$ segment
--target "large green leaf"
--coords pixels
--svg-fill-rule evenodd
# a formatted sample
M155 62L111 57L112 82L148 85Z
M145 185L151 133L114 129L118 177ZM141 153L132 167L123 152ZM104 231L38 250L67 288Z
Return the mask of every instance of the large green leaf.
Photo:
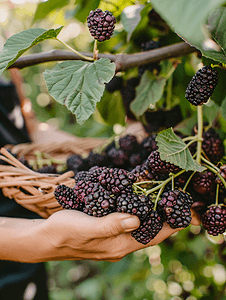
M84 123L95 110L97 102L101 100L105 87L105 83L109 82L115 73L115 64L106 58L102 58L93 63L80 61L66 61L59 64L52 70L47 70L43 73L50 95L58 102L66 106L70 111L76 115L77 122L80 124Z
M4 45L3 49L0 53L0 75L2 74L4 70L8 68L11 65L26 51L32 47L45 40L50 39L55 39L62 29L63 28L62 26L57 29L53 29L47 30L40 28L32 28L15 34L8 39Z
M164 77L154 77L149 71L145 71L145 72L142 76L141 81L137 88L136 89L136 96L134 100L131 103L130 107L133 113L138 117L142 115L148 108L150 104L155 104L161 97L163 93L165 84L166 84L166 78Z
M47 0L49 1L42 2L38 4L33 20L33 22L39 20L44 19L48 14L54 10L61 8L69 4L69 0Z
M215 9L225 2L225 0L185 0L176 0L172 1L164 0L150 0L154 7L159 13L178 34L189 43L193 45L202 51L206 56L206 52L214 59L218 61L222 58L222 51L204 51L207 46L205 42L209 37L208 32L206 27L205 29L205 24L208 17Z
M191 154L187 146L182 140L181 138L176 135L172 129L173 128L169 128L167 129L162 131L157 135L156 139L158 147L158 151L160 152L160 157L161 159L171 163L178 166L187 171L191 170L194 171L202 172L205 168L200 165L193 159Z

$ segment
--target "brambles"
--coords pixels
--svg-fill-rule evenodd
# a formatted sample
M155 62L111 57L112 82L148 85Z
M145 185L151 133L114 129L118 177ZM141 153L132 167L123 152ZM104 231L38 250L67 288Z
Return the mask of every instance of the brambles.
M211 66L204 66L203 68L197 71L188 85L185 95L186 99L193 105L197 106L202 105L202 104L207 102L210 96L212 95L217 84L219 79L218 73L215 69L214 71Z
M101 42L105 41L110 39L113 33L115 27L114 25L116 22L116 20L112 13L108 11L102 11L102 10L98 8L93 11L94 10L91 10L89 15L87 18L87 25L89 28L90 33L93 37L95 39Z
M211 205L202 216L202 221L203 227L207 230L208 234L215 236L216 236L225 232L226 228L226 206L224 205Z

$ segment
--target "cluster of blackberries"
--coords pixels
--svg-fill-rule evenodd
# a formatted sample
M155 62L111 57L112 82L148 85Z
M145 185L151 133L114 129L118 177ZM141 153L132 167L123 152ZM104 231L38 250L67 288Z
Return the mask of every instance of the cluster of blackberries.
M214 71L211 66L204 66L203 68L197 71L188 85L185 96L188 101L193 105L198 106L204 104L202 103L206 103L213 93L219 79L218 73L215 69Z
M91 10L88 17L87 18L87 25L89 29L90 33L93 37L95 39L101 42L105 41L110 39L114 31L116 20L116 19L112 14L111 12L107 11L102 12L102 10L98 8L93 11L94 10Z

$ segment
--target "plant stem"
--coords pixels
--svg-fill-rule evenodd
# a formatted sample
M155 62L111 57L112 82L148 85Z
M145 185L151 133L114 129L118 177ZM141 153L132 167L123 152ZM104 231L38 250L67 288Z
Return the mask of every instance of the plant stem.
M183 189L184 193L185 192L188 185L192 178L196 172L194 171L190 176L185 185Z
M219 184L217 184L216 193L216 197L215 204L218 205L219 191Z
M173 78L171 75L168 80L168 82L166 90L166 110L169 110L171 107L172 91L172 88Z
M198 106L197 108L198 120L198 130L197 137L198 135L197 148L197 155L196 159L197 163L199 163L200 165L201 160L202 144L203 125L203 113L202 106Z
M94 59L90 57L84 55L79 52L71 47L67 44L58 38L55 39L61 43L70 50L75 53L82 58L89 61L93 61Z
M190 141L195 141L193 142L197 141L198 138L196 134L195 136L189 136L182 139L183 142Z
M225 180L216 169L211 167L212 166L206 165L204 165L204 166L218 176L221 180L225 188L226 188L226 181Z
M97 41L95 38L94 42L93 55L93 60L96 61L98 56L98 51L99 53L97 46Z
M220 169L208 160L202 156L201 155L201 160L205 162L207 164L213 168L218 172L220 172Z
M155 200L154 210L156 210L157 204L157 203L162 192L164 188L164 187L165 186L161 187L159 191Z

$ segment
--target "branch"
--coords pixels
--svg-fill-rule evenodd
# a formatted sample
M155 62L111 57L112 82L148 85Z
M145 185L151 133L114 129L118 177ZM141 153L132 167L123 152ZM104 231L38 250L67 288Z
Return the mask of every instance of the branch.
M194 52L198 51L197 49L184 42L179 43L175 44L148 51L138 53L130 54L115 54L117 55L99 53L97 58L108 58L116 64L116 71L122 71L131 68L147 64L148 63L160 62L160 61L187 55ZM55 61L74 60L81 60L81 57L76 54L72 52L68 52L63 50L52 50L54 51L32 54L27 56L21 57L8 68L15 68L22 69L26 67L33 66L42 63ZM94 53L81 53L86 56L92 57Z

